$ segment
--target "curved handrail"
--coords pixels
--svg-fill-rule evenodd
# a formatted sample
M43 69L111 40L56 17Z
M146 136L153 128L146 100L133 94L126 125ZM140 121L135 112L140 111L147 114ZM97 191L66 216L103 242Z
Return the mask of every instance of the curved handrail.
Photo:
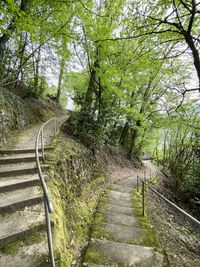
M43 134L43 128L51 121L56 119L56 117L53 117L44 123L40 128L37 135L36 139L35 148L36 162L38 170L38 172L42 187L44 195L45 198L47 203L48 209L50 213L53 211L53 206L51 201L50 198L47 188L45 180L42 174L42 172L39 157L39 142L40 134L42 137L42 153L44 151ZM43 157L44 159L44 155L43 153Z
M145 185L157 195L166 202L174 208L176 209L191 220L191 221L199 226L200 226L200 221L199 221L188 213L172 202L165 197L156 190L141 178L140 178L138 174L137 177L137 190L138 188L138 180L139 178L142 182L143 186L143 195L144 193L144 185ZM143 204L143 210L144 208L144 202ZM144 200L144 195L143 197L143 202Z
M41 167L40 163L39 154L39 140L41 136L41 140L42 156L44 161L44 145L43 130L46 125L53 120L55 120L55 136L56 134L56 117L53 117L44 123L40 128L37 135L35 145L35 154L37 167L40 180L44 196L44 201L45 213L47 232L48 246L51 263L52 267L55 267L55 263L53 249L52 234L51 230L51 226L50 213L52 213L53 209L53 207L48 191L45 180L43 176Z

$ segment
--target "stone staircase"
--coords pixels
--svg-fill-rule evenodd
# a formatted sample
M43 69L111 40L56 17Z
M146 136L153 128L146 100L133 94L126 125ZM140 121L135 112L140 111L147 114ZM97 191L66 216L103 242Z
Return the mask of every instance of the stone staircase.
M127 179L120 181L113 186L107 197L103 198L99 206L92 232L92 237L85 256L85 261L82 266L95 267L125 267L129 266L140 267L161 267L165 266L163 255L156 248L139 245L145 234L145 229L142 228L133 208L133 190L136 185L136 178L132 177L127 178Z
M37 172L35 160L35 149L16 149L14 150L0 150L0 230L0 267L19 267L38 266L44 259L44 255L47 255L47 247L45 239L44 237L42 241L37 244L32 244L26 245L23 241L32 235L36 235L42 231L45 238L45 219L42 193L40 187L40 181ZM4 252L9 245L15 247L15 242L19 242L21 240L19 251L15 257L15 251L10 254Z

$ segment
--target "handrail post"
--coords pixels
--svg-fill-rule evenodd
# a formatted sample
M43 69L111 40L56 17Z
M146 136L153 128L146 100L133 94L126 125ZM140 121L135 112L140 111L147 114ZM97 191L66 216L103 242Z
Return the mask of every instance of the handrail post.
M142 181L142 216L145 216L145 184L143 180Z
M54 137L56 137L57 131L57 125L56 118L55 116L54 129Z
M48 208L46 200L44 200L46 220L47 234L48 232L47 236L48 240L48 248L51 262L51 266L54 267L55 267L55 263L53 249L52 237L51 226L51 222Z
M43 129L42 127L41 134L41 142L42 156L44 162L44 156L45 158L44 153L44 140Z

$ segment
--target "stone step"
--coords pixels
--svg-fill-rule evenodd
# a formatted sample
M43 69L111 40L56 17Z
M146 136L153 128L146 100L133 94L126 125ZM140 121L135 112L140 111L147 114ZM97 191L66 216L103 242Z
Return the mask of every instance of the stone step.
M109 212L123 214L128 215L132 215L130 216L134 215L134 209L131 207L121 206L114 204L116 203L110 204L108 203L104 205L104 211Z
M116 266L143 267L163 267L164 265L163 255L160 253L155 251L154 248L139 246L121 243L106 240L92 239L87 253L86 254L86 261L87 259L87 254L92 248L93 254L95 250L100 257L99 261L105 261L105 263L98 265L98 259L95 259L95 262L88 262L83 264L83 266L93 267L96 266L105 266L109 267L113 266L118 267Z
M120 207L125 207L132 208L133 204L131 199L127 200L120 200L114 199L111 197L109 197L106 202L107 203L112 205L116 205Z
M137 218L133 216L123 214L112 212L101 212L96 214L98 215L99 213L101 217L103 217L104 221L104 222L114 224L123 225L132 227L139 227L139 223Z
M38 175L39 174L30 174L28 175L24 175L16 177L11 177L1 178L0 181L0 193L7 192L11 191L28 187L32 186L39 185L40 181Z
M36 160L35 155L29 156L26 155L25 157L24 154L22 158L21 154L22 155L21 153L20 156L12 155L9 157L1 157L0 160L0 165L12 164L15 163L30 162L35 162ZM41 161L42 157L42 156L39 157Z
M128 202L132 200L131 194L130 193L122 192L111 190L109 193L108 198L112 199L113 200L126 201Z
M0 247L3 247L9 243L17 240L24 237L26 235L32 233L37 233L38 230L44 229L45 223L44 209L43 205L39 204L41 205L35 205L31 207L28 207L23 210L16 211L10 214L8 214L4 216L0 215Z
M112 190L124 193L132 193L133 191L133 187L124 186L124 185L115 184L112 186Z
M41 203L42 199L42 195L40 191L39 187L33 186L35 187L30 187L23 189L21 189L5 193L1 193L0 196L0 212L2 213L6 213L14 210L18 210L27 206L35 205L36 204Z
M110 239L117 242L120 242L129 244L134 242L143 238L144 234L144 230L143 229L131 226L117 224L111 223L99 223L101 224L97 224L97 226L103 229L103 233L105 230L105 237L110 236L109 240Z
M6 254L2 252L0 252L0 266L3 267L51 267L51 264L46 263L45 261L48 257L48 249L47 244L44 240L34 244L29 245L25 245L21 247L20 248L17 252L18 253L10 254Z
M3 177L8 177L22 175L37 173L37 170L36 163L20 163L22 164L17 163L19 164L14 164L6 165L6 166L4 165L0 167L0 178Z
M83 263L83 267L117 267L117 265L115 264L104 265L100 264L102 265L96 264Z
M137 179L135 178L128 178L124 180L122 180L116 183L116 185L128 187L133 188L131 189L135 188L136 184L137 186Z
M20 154L35 153L35 148L31 148L27 149L10 149L0 150L0 155L5 155ZM48 151L53 149L53 147L51 147L47 146L46 148L45 146L45 151ZM42 152L41 148L40 147L39 152Z

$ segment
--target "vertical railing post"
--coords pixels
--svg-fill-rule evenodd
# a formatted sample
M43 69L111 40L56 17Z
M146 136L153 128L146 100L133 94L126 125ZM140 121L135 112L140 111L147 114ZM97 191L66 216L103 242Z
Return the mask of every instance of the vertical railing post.
M57 124L56 119L55 117L54 128L54 137L56 137L57 131Z
M139 192L139 179L137 174L137 192Z
M143 180L142 183L142 216L145 216L145 184Z
M42 127L41 134L41 142L42 156L44 162L44 156L45 158L44 153L44 140L43 129Z
M55 267L55 263L53 249L52 235L51 228L51 223L48 207L46 201L47 200L44 200L46 220L47 234L48 244L48 248L51 262L51 266L54 267Z

